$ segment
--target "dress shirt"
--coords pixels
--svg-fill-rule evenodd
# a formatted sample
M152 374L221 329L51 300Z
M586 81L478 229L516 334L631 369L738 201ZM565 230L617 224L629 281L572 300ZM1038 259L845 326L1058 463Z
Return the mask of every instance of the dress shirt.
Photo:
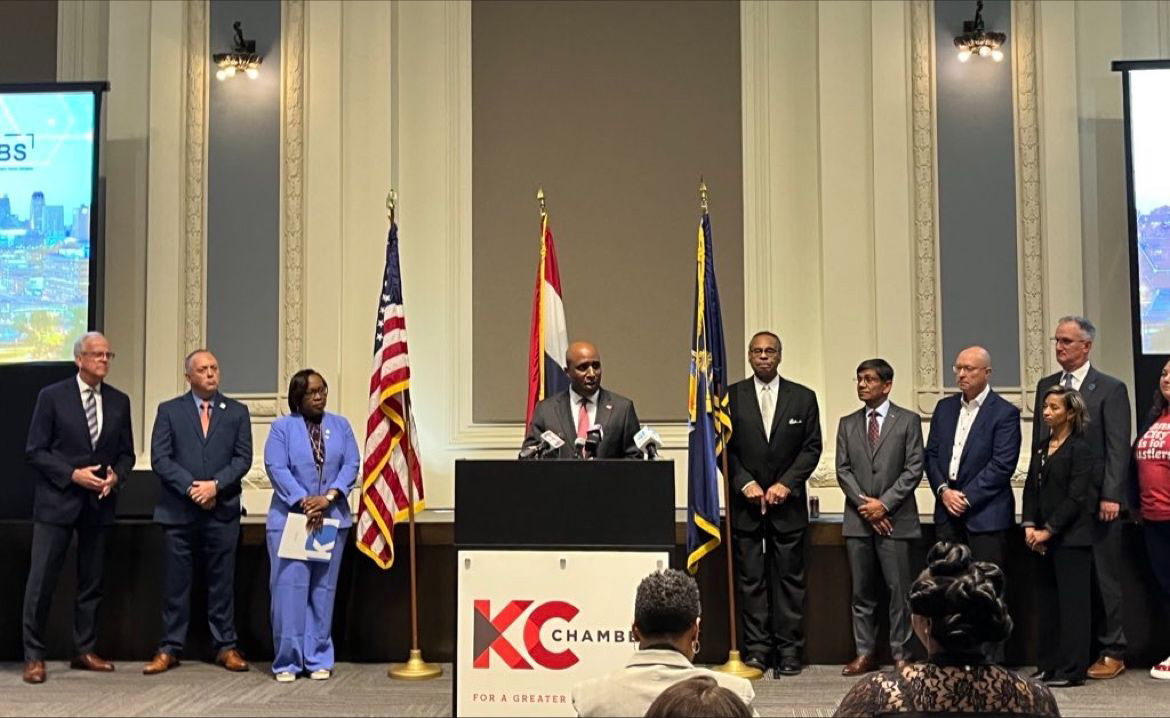
M969 402L961 396L961 404L948 474L949 482L956 481L959 470L962 453L970 431L977 417L979 410L986 400L990 392L990 385L987 385L979 395Z
M1058 380L1058 384L1063 386L1066 374L1072 374L1072 389L1079 392L1086 375L1090 368L1090 364L1087 360L1082 366L1070 372L1062 372Z
M100 436L103 426L103 403L101 393L102 384L100 381L96 386L92 387L96 405L98 435ZM76 378L80 394L83 410L87 403L87 393L91 388L77 373Z
M867 406L865 410L865 428L868 433L868 426L871 414L876 411L876 416L878 425L879 435L884 425L884 421L888 415L891 401L887 398L880 406L875 409L871 409Z
M212 412L215 410L214 401L215 397L213 396L205 400L193 392L192 395L196 408L197 414L201 415L202 411L202 404L206 401L209 405L209 411L208 416L210 417Z
M576 426L581 404L584 398L570 387L571 412L574 425ZM589 426L592 427L596 422L597 402L599 391L595 391L592 395L588 397L587 413L589 418Z

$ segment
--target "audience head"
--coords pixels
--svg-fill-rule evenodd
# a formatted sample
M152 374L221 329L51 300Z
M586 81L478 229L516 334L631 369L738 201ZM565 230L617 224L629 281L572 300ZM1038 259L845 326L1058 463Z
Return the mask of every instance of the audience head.
M328 394L328 387L323 376L312 369L302 369L294 374L290 381L288 397L288 404L291 412L300 414L306 418L316 422L324 415Z
M674 569L665 569L651 574L640 582L636 593L633 630L641 648L656 644L668 643L692 660L698 649L699 620L701 611L698 587L694 579L682 571Z
M577 341L569 345L566 352L566 366L565 371L573 390L579 395L585 397L591 397L600 388L602 376L602 368L600 354L596 347L591 343L583 341Z
M750 718L752 712L739 696L729 689L721 686L711 676L698 676L676 683L664 690L652 703L645 714L645 718L697 718L702 717L725 718Z
M760 331L753 335L749 342L748 353L749 362L756 377L767 383L777 376L779 365L782 359L782 343L778 335L770 331Z
M1082 316L1070 315L1061 318L1058 322L1053 338L1055 345L1056 360L1067 373L1077 370L1087 362L1092 349L1096 334L1096 328L1090 320Z
M1072 434L1079 434L1083 432L1089 421L1088 409L1083 397L1078 391L1057 384L1046 391L1044 397L1043 419L1047 426L1055 433L1059 429L1067 424Z
M894 374L893 368L886 360L879 358L864 360L858 366L856 372L856 387L858 398L868 406L875 409L879 407L887 400L892 389Z
M960 543L939 542L932 547L927 556L927 566L911 586L909 598L915 632L931 654L943 651L953 654L979 654L984 643L998 643L1009 638L1013 625L1003 597L1005 578L1001 569L992 563L972 561L970 547Z
M983 390L987 386L991 372L991 356L987 350L979 346L973 346L962 350L958 355L953 366L957 384L964 397L969 401L977 397Z

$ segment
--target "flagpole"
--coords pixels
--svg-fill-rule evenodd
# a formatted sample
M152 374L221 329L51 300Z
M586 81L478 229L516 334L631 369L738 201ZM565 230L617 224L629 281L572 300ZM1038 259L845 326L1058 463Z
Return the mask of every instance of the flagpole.
M748 665L742 661L737 645L737 631L736 608L732 543L731 488L728 461L728 447L723 438L723 430L717 426L719 441L724 443L723 449L720 453L725 496L725 539L727 571L729 641L730 647L728 657L725 663L714 669L720 672L727 673L753 680L761 678L764 673L759 669ZM706 216L708 211L708 190L701 176L699 191L702 215ZM722 397L726 387L717 385L718 395Z
M393 679L410 680L425 680L435 678L442 674L442 667L437 664L430 664L423 659L418 636L416 548L416 529L414 489L414 480L407 465L408 511L408 534L410 577L411 637L411 647L408 660L405 664L392 665L388 671L388 676ZM403 408L405 431L403 436L408 441L412 440L410 432L413 425L409 395L405 390L399 393ZM393 226L397 199L396 192L392 189L387 197L388 220Z

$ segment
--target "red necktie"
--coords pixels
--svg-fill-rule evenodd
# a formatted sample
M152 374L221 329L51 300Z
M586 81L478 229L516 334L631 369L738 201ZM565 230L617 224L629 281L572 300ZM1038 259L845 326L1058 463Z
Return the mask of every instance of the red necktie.
M579 407L577 423L577 438L585 439L590 426L588 412L589 399L582 397Z
M868 427L868 438L871 449L871 451L875 448L879 437L879 426L878 424L876 410L871 410Z

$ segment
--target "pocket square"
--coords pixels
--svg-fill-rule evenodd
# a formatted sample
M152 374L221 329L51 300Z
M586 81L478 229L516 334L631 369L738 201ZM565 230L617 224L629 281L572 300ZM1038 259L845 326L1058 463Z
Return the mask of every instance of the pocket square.
M795 418L791 418L787 421L789 425L794 425L803 423L802 419Z

